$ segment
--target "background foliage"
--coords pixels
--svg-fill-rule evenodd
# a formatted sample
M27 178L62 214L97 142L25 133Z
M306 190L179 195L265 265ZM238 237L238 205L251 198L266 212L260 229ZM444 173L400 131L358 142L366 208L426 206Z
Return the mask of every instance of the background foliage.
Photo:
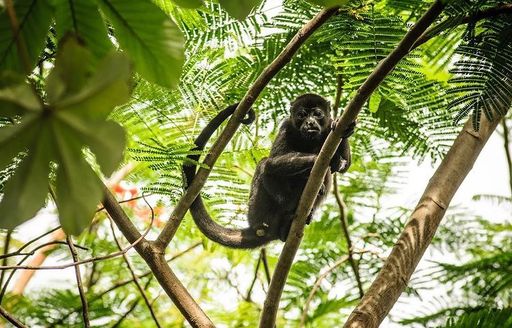
M94 1L22 0L13 2L21 32L14 37L5 4L0 16L0 170L2 228L12 228L35 215L42 206L52 213L56 208L47 197L49 186L54 192L60 223L66 231L78 235L79 257L88 258L118 251L108 218L95 211L102 194L95 174L109 176L121 163L135 166L126 178L133 188L118 184L118 196L128 198L146 193L156 215L149 234L157 233L171 206L182 195L180 167L198 132L219 110L241 99L251 84L305 22L322 8L314 4L343 4L343 9L308 40L288 65L271 82L256 101L257 119L254 125L240 129L218 161L203 192L212 213L221 223L244 226L250 178L258 160L267 155L272 140L292 98L304 92L318 92L333 101L340 78L343 85L341 109L376 65L397 45L410 25L428 8L430 1L342 1L134 1L100 0ZM278 326L338 327L360 296L355 271L363 288L369 285L403 226L409 209L388 207L386 201L404 182L405 164L409 161L437 160L443 157L460 127L456 123L471 113L476 129L482 112L490 119L512 103L512 16L502 15L473 24L459 24L469 14L499 5L500 1L453 0L430 34L443 33L415 50L387 77L365 107L352 140L354 162L349 172L338 178L339 204L332 196L307 231L284 293ZM512 251L511 226L455 209L437 236L433 251L454 256L454 263L433 263L430 269L420 272L407 292L408 297L421 299L423 291L441 287L458 291L441 296L409 318L395 318L405 326L448 327L505 327L510 324ZM228 250L205 240L187 217L170 246L168 255L177 274L215 323L231 327L256 327L268 281L266 269L273 270L281 245L272 243L264 253ZM184 326L183 318L163 293L141 259L131 252L127 260L121 257L82 265L92 324L116 327ZM69 283L35 288L23 295L8 292L9 271L1 271L1 305L31 327L82 327L81 305L76 287ZM148 205L141 199L128 202L125 207L143 232L151 216ZM5 253L18 249L26 241L21 233L3 233ZM347 242L340 226L341 219L348 222L354 261L347 260ZM66 263L71 260L65 246L57 246L46 255ZM150 300L148 306L129 273L128 260ZM510 206L511 196L481 195L505 206ZM18 258L3 258L3 265L25 263ZM174 260L173 254L192 248ZM502 133L509 134L505 122ZM219 294L227 299L219 304Z

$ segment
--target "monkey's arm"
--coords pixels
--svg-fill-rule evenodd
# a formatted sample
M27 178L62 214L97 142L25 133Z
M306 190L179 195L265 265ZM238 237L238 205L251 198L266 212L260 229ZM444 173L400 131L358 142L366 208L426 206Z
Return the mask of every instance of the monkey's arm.
M313 154L304 153L298 152L291 152L283 155L275 156L268 158L264 166L264 173L267 174L285 176L292 176L301 174L310 170L313 166L315 160L317 156Z
M330 164L331 172L338 172L345 173L351 165L351 153L350 146L348 138L354 133L356 122L352 122L343 133L341 142L331 160ZM338 121L333 121L332 128L334 129Z
M344 138L341 142L331 160L330 164L331 172L338 172L345 173L351 165L351 153L350 146L348 138Z

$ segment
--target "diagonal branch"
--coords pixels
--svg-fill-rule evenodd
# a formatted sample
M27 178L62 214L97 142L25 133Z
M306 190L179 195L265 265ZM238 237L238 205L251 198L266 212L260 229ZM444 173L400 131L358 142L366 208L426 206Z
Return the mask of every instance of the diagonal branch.
M164 257L165 253L163 249L155 246L154 242L148 241L142 236L126 214L110 191L105 186L103 204L106 210L119 229L131 244L142 238L140 242L135 245L136 250L148 265L164 290L176 306L192 327L214 327L214 325L208 317L195 301L172 270ZM155 215L152 211L152 220Z
M377 328L403 291L422 256L429 245L442 219L453 196L471 169L480 152L499 122L499 118L490 123L483 114L480 128L478 132L473 131L471 117L466 123L438 168L430 180L423 195L420 199L400 237L376 278L348 319L344 327L349 328Z
M427 42L431 39L437 36L446 30L459 25L467 24L471 23L475 23L480 20L490 18L501 15L506 14L512 14L512 4L501 4L497 6L477 11L467 16L459 18L454 20L453 24L449 24L450 18L429 29L414 43L413 48L416 48L423 44Z
M4 318L14 326L18 328L28 328L28 326L27 326L20 321L11 314L4 309L4 308L0 306L0 316L4 317Z
M328 168L329 162L341 140L343 132L356 118L364 104L373 92L384 79L394 68L400 60L408 54L413 44L441 13L445 6L442 1L437 0L430 8L418 21L404 37L393 51L383 60L379 64L357 91L356 94L346 106L343 113L334 130L329 134L314 165L304 190L298 207L286 242L277 264L265 302L259 328L270 328L274 326L280 299L288 273L303 236L306 217L310 213L312 206Z
M333 15L338 11L339 7L332 7L334 8L325 9L320 12L301 28L282 51L274 60L259 76L245 95L230 119L222 133L210 149L204 160L203 164L197 173L193 181L187 189L185 193L175 207L167 223L160 234L156 242L157 247L163 249L167 246L174 236L183 218L191 204L195 199L204 185L210 173L211 168L226 146L240 125L240 121L246 114L261 92L270 81L291 59L301 46L308 38L315 31Z

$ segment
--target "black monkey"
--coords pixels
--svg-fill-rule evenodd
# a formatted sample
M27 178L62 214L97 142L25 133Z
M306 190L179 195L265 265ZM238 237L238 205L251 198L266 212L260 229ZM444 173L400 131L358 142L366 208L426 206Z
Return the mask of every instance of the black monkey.
M334 123L330 115L330 103L317 94L305 94L298 97L291 103L290 116L284 120L273 144L269 157L263 158L258 164L252 180L248 214L249 227L242 229L227 228L216 223L207 212L200 195L195 200L189 208L197 226L208 238L225 246L236 248L255 248L277 239L285 241L289 231L299 201L313 165L322 146ZM321 188L306 223L311 221L313 213L323 201L331 185L331 172L345 172L350 165L351 159L348 137L354 132L355 122L346 129L342 140L332 159ZM232 105L221 112L207 125L195 142L197 150L202 150L209 138L222 122L226 118L233 112L237 105ZM189 161L183 168L187 186L191 183L195 175L196 166ZM255 117L251 109L249 116L243 123L249 124ZM196 163L199 155L188 155Z

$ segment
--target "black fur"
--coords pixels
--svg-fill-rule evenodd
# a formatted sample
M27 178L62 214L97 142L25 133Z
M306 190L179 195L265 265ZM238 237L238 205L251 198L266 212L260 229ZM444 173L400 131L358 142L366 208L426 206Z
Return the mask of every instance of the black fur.
M295 211L316 158L333 124L330 114L330 105L323 97L313 94L306 94L300 96L292 102L289 117L285 119L273 144L269 157L262 159L257 165L251 186L248 216L249 227L244 229L233 229L224 227L213 221L207 212L200 195L193 203L190 208L194 220L199 228L208 238L225 246L236 248L255 248L277 239L285 241L289 231ZM323 201L331 185L331 170L345 172L350 165L350 148L347 138L353 133L354 123L344 132L344 138L332 159L321 188L306 223L311 221L313 213ZM232 114L237 105L233 105L220 112L205 128L195 142L197 150L202 150L212 134L228 116ZM195 164L187 163L183 168L188 186L195 176ZM200 155L189 155L193 163L198 161ZM250 124L254 118L253 111L248 120Z

